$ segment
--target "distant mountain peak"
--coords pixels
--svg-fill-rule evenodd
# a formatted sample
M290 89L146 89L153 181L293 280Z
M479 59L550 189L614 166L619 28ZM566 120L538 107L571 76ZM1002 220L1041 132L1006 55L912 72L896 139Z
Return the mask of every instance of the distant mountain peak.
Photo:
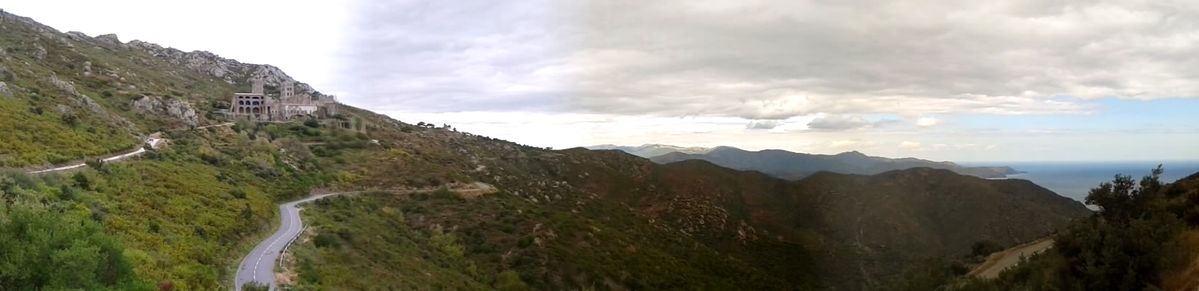
M856 150L852 150L854 151L843 152L838 154L836 154L836 156L857 157L869 157L869 156L863 153Z

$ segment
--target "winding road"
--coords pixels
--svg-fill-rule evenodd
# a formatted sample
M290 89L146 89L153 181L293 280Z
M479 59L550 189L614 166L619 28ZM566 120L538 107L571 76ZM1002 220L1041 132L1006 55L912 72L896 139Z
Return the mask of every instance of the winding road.
M117 161L140 155L146 151L144 146L139 146L137 149L127 153L116 155L100 159L104 162L110 162ZM69 165L28 172L31 174L37 174L69 170L79 168L86 166L86 163L78 163ZM144 143L152 148L158 148L159 144L162 140L156 133L147 138Z
M300 200L284 203L279 205L281 221L279 229L268 238L257 245L247 256L243 258L237 270L235 278L235 290L240 290L245 283L254 282L269 284L271 290L277 289L274 274L274 268L281 253L287 245L301 233L303 225L299 215L299 204L316 200L331 196L355 192L344 192L342 193L331 193L312 196Z

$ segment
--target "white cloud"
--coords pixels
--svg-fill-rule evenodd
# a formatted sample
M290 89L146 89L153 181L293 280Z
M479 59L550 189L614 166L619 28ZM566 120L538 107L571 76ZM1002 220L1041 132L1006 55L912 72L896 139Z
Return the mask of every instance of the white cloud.
M920 127L930 127L938 125L940 122L938 119L930 117L921 117L916 120L915 124Z
M917 142L909 141L903 141L898 144L899 148L909 150L917 149L921 148L921 143Z

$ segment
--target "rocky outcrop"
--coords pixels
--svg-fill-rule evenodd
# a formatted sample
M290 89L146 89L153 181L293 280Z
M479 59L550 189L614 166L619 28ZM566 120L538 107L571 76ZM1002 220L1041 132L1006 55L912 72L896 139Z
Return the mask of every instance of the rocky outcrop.
M10 90L8 85L4 82L0 82L0 97L11 97L12 95L11 90Z
M116 34L106 34L95 37L95 40L100 43L112 47L123 47L125 46L119 39Z
M128 42L127 47L144 51L149 54L176 65L180 65L222 80L230 84L243 83L255 78L262 79L266 84L277 85L287 82L294 82L297 93L307 93L314 96L325 97L310 86L297 81L277 67L271 65L242 63L238 61L221 57L213 53L205 51L198 51L186 52L173 48L165 48L157 44L136 40Z
M63 80L57 77L57 75L51 75L49 81L52 85L73 97L77 105L87 108L89 111L100 114L104 114L105 112L102 106L86 95L79 93L73 83L69 81Z
M174 98L166 99L160 97L147 95L133 101L132 105L135 111L163 115L180 121L189 126L195 126L199 123L198 116L192 106L186 101Z

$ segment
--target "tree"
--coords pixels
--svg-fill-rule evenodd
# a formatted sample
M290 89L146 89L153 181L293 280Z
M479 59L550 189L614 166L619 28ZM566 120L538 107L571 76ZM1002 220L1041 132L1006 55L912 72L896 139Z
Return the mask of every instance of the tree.
M1065 258L1064 284L1081 286L1089 290L1130 290L1155 289L1160 282L1160 275L1166 264L1171 241L1175 239L1185 226L1176 214L1163 207L1162 185L1159 178L1163 171L1160 165L1136 184L1130 176L1118 175L1109 183L1104 183L1092 190L1086 199L1086 203L1101 207L1098 215L1076 222L1056 237L1055 250Z
M1139 184L1135 183L1131 176L1125 175L1116 175L1111 183L1101 183L1098 188L1092 189L1084 201L1089 205L1094 205L1100 208L1100 214L1108 220L1125 221L1142 214L1149 202L1158 197L1158 193L1162 187L1159 176L1164 172L1160 164L1152 170L1150 175L1143 177Z

